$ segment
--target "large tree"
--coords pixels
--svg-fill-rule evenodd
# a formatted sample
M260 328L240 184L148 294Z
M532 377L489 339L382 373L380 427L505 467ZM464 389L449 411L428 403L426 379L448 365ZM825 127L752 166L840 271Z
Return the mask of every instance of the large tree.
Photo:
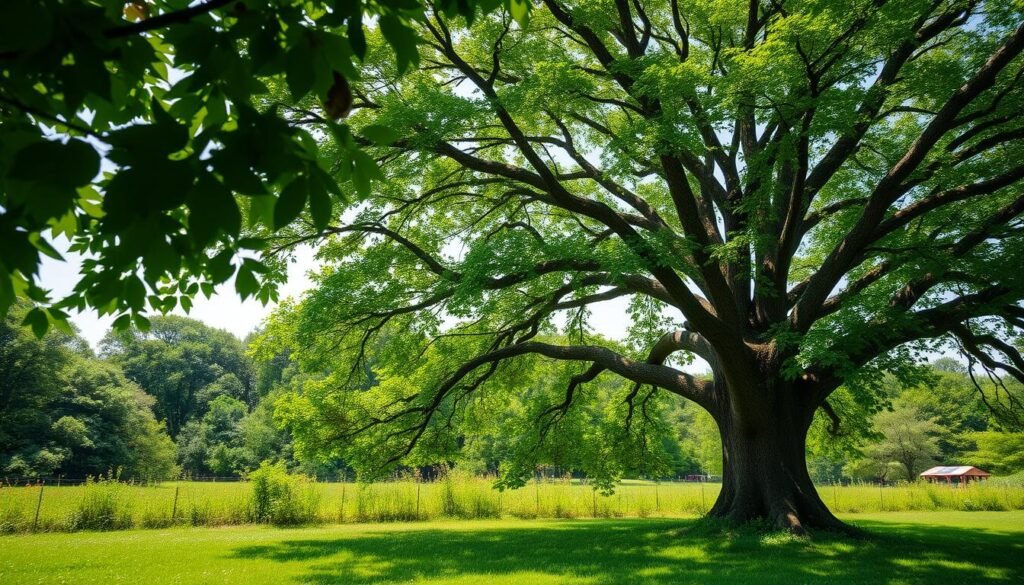
M325 228L277 232L278 251L324 237L327 268L317 288L297 310L299 344L344 372L307 416L332 430L320 439L363 444L378 462L398 462L494 389L487 383L537 358L573 364L575 373L535 422L540 429L571 411L588 383L601 375L619 376L633 384L621 416L623 425L637 424L652 396L666 392L703 406L716 421L722 438L723 487L710 515L739 522L762 517L790 530L842 526L817 495L805 465L805 437L817 410L841 423L828 398L843 384L865 405L884 400L880 372L912 375L915 352L952 342L989 369L1024 378L1024 360L1003 333L1023 327L1022 228L1024 27L1019 6L1004 1L926 0L664 2L611 0L570 3L545 0L525 28L501 13L471 24L432 13L421 26L420 70L397 79L373 41L356 90L364 97L350 123L405 129L385 146L369 146L387 179ZM602 314L598 302L628 297L634 324L629 347L606 343L585 328ZM376 401L367 404L361 360L370 357L382 380ZM685 355L700 356L714 375L696 378L676 366ZM322 121L306 112L292 122L315 127Z
M241 342L228 331L213 328L193 319L173 315L154 318L150 329L146 332L131 330L120 332L112 331L103 340L100 347L101 354L120 366L126 375L156 399L155 414L164 421L171 436L175 438L188 420L202 417L209 403L221 395L255 406L258 398L252 388L250 365Z

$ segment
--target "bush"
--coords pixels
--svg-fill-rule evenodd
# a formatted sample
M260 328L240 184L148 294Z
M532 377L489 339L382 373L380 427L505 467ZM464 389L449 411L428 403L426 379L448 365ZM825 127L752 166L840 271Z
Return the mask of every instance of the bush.
M83 496L69 521L70 530L112 530L125 529L131 527L133 523L131 506L128 492L129 486L119 481L118 477L112 476L105 478L101 476L96 479L91 477L87 479Z
M293 525L309 523L317 519L319 497L310 480L304 476L289 474L283 463L270 464L264 461L258 469L249 474L249 480L252 486L250 505L250 518L256 522L266 522L278 525Z

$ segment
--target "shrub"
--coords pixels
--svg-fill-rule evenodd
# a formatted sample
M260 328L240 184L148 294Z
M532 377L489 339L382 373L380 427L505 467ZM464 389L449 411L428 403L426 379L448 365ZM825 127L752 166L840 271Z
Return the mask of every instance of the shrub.
M71 530L115 530L129 528L133 524L131 504L128 492L129 486L121 481L114 475L107 477L87 478L83 495L70 519L69 524Z
M292 525L309 523L317 519L319 497L308 478L298 475L289 475L283 463L272 464L265 462L248 476L252 487L250 503L250 518L256 522L266 522L278 525Z

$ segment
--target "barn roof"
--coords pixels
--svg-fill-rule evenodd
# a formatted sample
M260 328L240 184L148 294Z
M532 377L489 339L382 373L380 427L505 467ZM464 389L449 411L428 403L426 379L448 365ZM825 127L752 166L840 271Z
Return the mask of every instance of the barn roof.
M980 476L990 476L990 474L973 466L939 466L928 469L919 475L925 477L929 476L934 477Z

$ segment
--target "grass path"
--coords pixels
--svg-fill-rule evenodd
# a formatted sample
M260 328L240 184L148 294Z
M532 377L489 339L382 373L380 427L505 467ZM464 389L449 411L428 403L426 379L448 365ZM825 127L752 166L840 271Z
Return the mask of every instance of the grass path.
M862 542L820 536L809 542L748 532L727 535L709 534L693 520L665 519L625 520L484 520L336 526L295 529L258 527L184 528L103 533L45 534L0 537L0 583L148 584L395 583L496 584L739 583L1024 583L1024 512L918 512L846 516L847 520L868 530L874 537Z

